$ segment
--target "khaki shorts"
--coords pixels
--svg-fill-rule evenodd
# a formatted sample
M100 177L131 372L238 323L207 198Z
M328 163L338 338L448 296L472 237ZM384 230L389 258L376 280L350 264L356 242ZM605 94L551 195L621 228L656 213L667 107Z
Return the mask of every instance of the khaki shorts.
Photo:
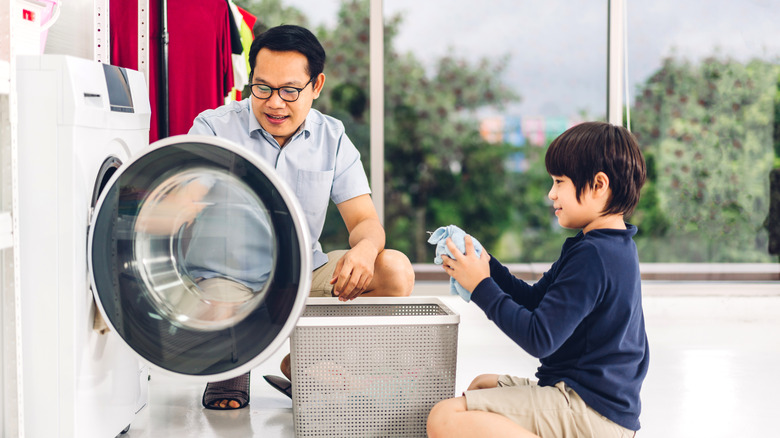
M332 297L333 286L330 282L334 273L338 262L349 250L336 250L327 253L328 258L328 262L324 265L314 270L312 274L312 281L310 295L312 297Z
M504 416L531 432L543 438L552 437L564 438L577 437L596 437L601 438L614 437L627 438L634 437L635 432L616 424L591 408L569 387L562 381L551 387L544 387L529 379L503 375L498 378L498 386L494 388L468 391L465 394L468 410L476 410L496 413Z
M205 298L211 301L230 302L243 302L247 301L253 297L254 292L248 287L239 282L220 277L205 279L199 278L195 280L198 286L202 291Z

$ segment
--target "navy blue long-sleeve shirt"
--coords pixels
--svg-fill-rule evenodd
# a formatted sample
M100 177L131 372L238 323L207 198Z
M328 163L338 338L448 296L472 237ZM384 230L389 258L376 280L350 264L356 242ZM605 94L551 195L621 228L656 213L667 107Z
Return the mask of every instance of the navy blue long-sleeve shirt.
M627 230L595 229L566 240L559 258L537 283L530 285L516 278L495 257L490 260L491 277L481 281L472 294L472 299L498 327L528 353L540 359L541 364L536 374L541 386L551 386L561 380L575 390L590 407L616 423L632 430L640 429L640 388L648 370L649 352L642 307L640 273L636 246L632 239L638 229L627 223Z

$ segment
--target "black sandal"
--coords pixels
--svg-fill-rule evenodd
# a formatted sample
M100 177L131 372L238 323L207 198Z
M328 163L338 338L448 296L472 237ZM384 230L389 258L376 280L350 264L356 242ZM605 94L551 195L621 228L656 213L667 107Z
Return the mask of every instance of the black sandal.
M249 405L250 372L245 374L225 381L208 383L202 397L202 404L206 409L221 410L229 410L240 409ZM235 408L229 406L229 401L235 401L239 403L239 407ZM215 403L221 402L223 400L228 400L228 405L222 407Z
M290 381L285 378L277 376L270 375L266 375L262 377L273 387L290 398L292 398L292 385Z

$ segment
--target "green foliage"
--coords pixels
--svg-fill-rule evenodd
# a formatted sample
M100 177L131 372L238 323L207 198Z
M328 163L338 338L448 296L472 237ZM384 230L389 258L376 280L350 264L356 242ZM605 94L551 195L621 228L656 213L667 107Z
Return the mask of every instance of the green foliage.
M235 0L234 3L256 16L257 22L255 25L256 33L259 33L269 28L284 24L291 24L298 25L309 28L308 19L304 13L294 7L284 6L283 0Z
M643 229L637 239L643 261L686 262L751 262L768 261L766 231L762 226L768 210L768 174L773 164L775 100L777 93L778 66L756 60L745 64L729 60L710 58L697 65L670 59L640 87L634 110L634 132L642 145L652 174L633 220Z
M411 54L401 55L391 52L386 68L386 96L385 146L386 150L386 226L393 245L398 240L413 239L413 249L409 254L414 261L429 261L431 257L425 231L432 231L439 226L453 223L459 225L478 238L489 249L500 234L500 230L508 226L510 217L508 176L503 164L512 151L499 145L490 145L481 138L473 111L484 106L499 106L517 97L498 83L489 79L487 72L499 76L505 63L490 64L485 59L473 65L449 56L439 62L433 79L429 79L419 62Z
M393 45L403 18L399 15L384 18L385 124L385 215L388 246L404 252L415 262L430 262L432 255L425 232L453 222L477 237L492 253L504 261L551 261L557 258L564 239L577 231L561 230L551 212L547 194L551 182L544 168L544 148L487 144L479 135L475 110L486 107L498 108L520 99L500 78L509 58L469 62L452 52L432 63L430 71L411 53L400 53ZM780 72L777 66L761 61L742 62L712 58L696 64L670 58L640 86L632 113L632 127L643 148L649 173L638 208L628 220L640 227L636 241L644 262L768 262L766 228L769 169L780 166ZM343 0L335 27L315 29L327 53L325 89L314 107L343 121L349 136L362 155L364 165L369 173L369 0ZM237 0L238 4L258 16L267 27L283 24L309 25L304 13L277 0ZM336 208L331 205L321 241L325 249L345 248L348 236ZM510 155L521 151L529 160L529 170L519 174L507 171L503 164Z

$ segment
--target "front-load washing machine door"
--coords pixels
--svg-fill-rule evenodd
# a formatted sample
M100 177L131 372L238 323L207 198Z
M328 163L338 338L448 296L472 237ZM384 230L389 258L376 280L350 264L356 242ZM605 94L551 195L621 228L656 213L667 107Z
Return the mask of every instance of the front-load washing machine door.
M162 371L194 380L207 381L224 380L249 371L275 352L289 337L302 311L311 285L311 248L308 229L296 198L271 167L236 144L215 137L199 136L178 136L159 141L120 168L107 183L94 210L89 233L88 251L93 292L103 317L112 330L141 357Z

